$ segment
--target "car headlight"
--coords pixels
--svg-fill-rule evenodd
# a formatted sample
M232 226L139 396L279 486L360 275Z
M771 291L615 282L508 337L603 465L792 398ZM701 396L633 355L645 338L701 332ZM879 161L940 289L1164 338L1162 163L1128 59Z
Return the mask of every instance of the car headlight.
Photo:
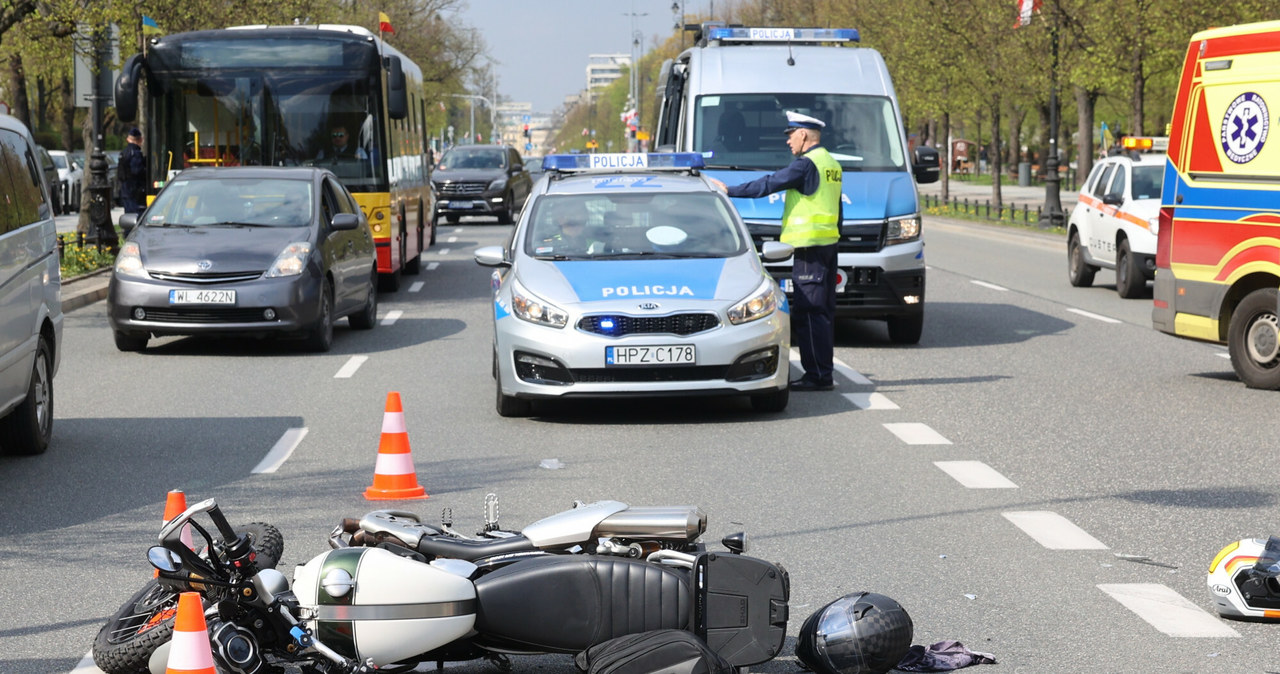
M770 279L766 278L757 289L748 296L728 309L728 318L732 324L737 325L757 320L771 315L777 308L776 296L774 290L774 284Z
M517 284L512 284L512 313L519 318L529 322L550 327L563 328L567 324L568 316L565 311L553 305L549 304L527 292Z
M507 179L505 177L494 180L489 186L489 190L500 190L504 189L507 183Z
M263 277L269 278L284 277L300 275L306 267L311 250L311 243L303 241L288 244L275 260Z
M920 235L921 227L920 218L916 215L907 217L890 219L888 225L886 236L886 245L901 243L917 239Z
M129 276L146 277L147 275L140 256L140 249L137 243L133 241L127 241L121 248L116 260L114 270L116 274Z
M1158 216L1148 219L1149 230L1152 235L1158 236L1159 230L1159 220Z

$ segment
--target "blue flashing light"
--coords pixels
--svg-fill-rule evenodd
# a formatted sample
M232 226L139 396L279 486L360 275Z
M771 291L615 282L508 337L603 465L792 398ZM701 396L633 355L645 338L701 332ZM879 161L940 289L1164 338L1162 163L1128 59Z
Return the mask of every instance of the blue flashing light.
M588 154L547 155L543 159L543 170L564 172L603 171L613 172L622 171L684 170L704 168L704 162L701 153L596 153Z
M855 29L804 28L765 27L717 27L710 30L707 38L712 41L733 42L778 42L801 43L841 42L859 42L859 32Z
M615 327L615 324L612 318L604 318L599 321L599 328L606 331L613 331Z

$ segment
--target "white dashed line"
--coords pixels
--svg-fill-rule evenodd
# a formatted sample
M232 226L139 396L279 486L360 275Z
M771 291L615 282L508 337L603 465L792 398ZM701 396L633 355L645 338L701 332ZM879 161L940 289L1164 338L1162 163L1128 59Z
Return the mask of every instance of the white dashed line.
M873 385L873 382L863 375L839 360L835 358L834 365L836 370L856 384L863 385Z
M289 428L257 466L250 472L254 473L274 473L290 456L308 432L308 428Z
M334 376L334 378L351 378L363 363L368 360L368 356L360 355L352 356Z
M852 393L844 394L844 397L860 409L867 410L896 410L900 407L880 393L870 392L872 393Z
M948 474L966 488L975 489L1008 489L1017 488L1016 484L983 462L970 460L968 461L944 461L934 462L934 465Z
M427 265L427 270L430 271L434 270L438 268L440 264L439 262L432 262Z
M458 227L454 229L454 233L460 233L464 230L463 229L462 227Z
M452 236L448 238L446 242L449 243L454 243L458 241L458 237L454 236Z
M450 252L450 248L444 248L439 251L439 255L446 255Z
M1120 320L1100 315L1074 308L1069 308L1068 311L1086 317L1108 323L1120 323Z
M393 310L386 315L380 325L387 326L394 325L397 320L402 317L404 312L401 310Z
M1219 352L1214 355L1216 355L1221 358L1228 359L1228 361L1231 357L1229 352Z
M1046 548L1058 550L1075 550L1108 549L1108 547L1059 514L1049 511L1002 512L1003 516Z
M904 442L911 445L949 445L953 443L924 423L887 423L882 425Z
M971 283L976 285L990 289L1005 292L1009 290L1004 287L986 282L978 280L970 280Z
M424 287L425 283L421 281L417 281L412 284L408 290L411 293L416 293L420 291Z
M1235 638L1241 636L1235 630L1170 588L1160 584L1148 583L1128 584L1101 584L1096 586L1164 634L1175 637L1206 638Z

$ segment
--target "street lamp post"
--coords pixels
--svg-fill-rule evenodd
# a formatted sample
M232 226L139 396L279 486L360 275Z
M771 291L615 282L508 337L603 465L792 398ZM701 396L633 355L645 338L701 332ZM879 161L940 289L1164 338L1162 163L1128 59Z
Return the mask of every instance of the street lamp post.
M496 112L494 106L490 100L484 96L480 95L464 94L448 94L452 97L466 98L471 99L470 116L470 125L469 130L468 143L475 143L474 120L474 100L478 99L484 102L489 109L491 121L491 136L497 128L496 119Z
M1041 227L1059 227L1063 225L1065 218L1060 198L1060 188L1058 171L1059 163L1058 151L1059 113L1057 74L1058 64L1058 21L1057 12L1051 9L1050 33L1051 37L1051 82L1049 108L1049 152L1045 162L1046 172L1046 185L1045 208L1040 221Z

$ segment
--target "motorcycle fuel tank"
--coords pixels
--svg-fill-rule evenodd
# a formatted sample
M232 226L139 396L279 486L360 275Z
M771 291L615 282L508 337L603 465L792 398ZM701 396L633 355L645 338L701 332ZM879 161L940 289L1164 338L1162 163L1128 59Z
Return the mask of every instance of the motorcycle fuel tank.
M616 501L599 501L578 505L573 509L542 519L527 526L520 532L538 548L587 542L599 537L617 537L637 539L692 541L706 531L706 515L695 506L631 507Z
M305 621L320 641L345 656L361 660L371 659L378 666L403 661L449 643L469 633L475 623L476 595L472 581L431 565L404 558L384 549L360 547L331 550L316 557L295 570L294 591L301 605L312 616Z

